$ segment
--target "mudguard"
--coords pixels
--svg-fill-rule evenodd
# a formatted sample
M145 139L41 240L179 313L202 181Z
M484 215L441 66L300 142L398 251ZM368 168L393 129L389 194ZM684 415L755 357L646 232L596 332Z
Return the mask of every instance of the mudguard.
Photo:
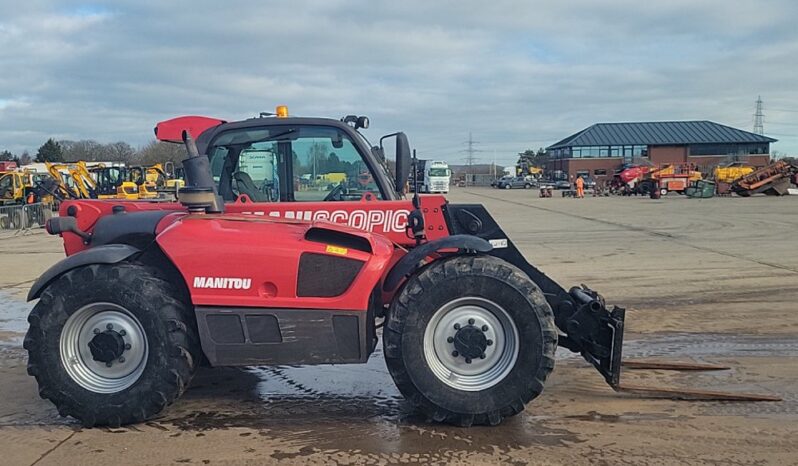
M488 252L492 250L492 245L486 240L476 236L460 234L446 237L431 241L412 249L396 263L387 275L382 289L387 292L393 291L401 282L406 276L410 274L421 266L421 261L432 253L445 249L451 249L455 248L460 249L471 250L479 252Z
M142 250L132 246L123 244L109 244L85 250L72 255L62 260L54 265L42 274L32 286L27 297L28 301L39 298L41 293L48 284L66 272L79 267L92 264L114 264L125 260Z

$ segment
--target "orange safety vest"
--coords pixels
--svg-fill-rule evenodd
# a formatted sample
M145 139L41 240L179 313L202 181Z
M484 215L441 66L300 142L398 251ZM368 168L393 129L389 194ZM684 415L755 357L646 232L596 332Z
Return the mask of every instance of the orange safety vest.
M578 178L576 181L576 185L577 189L583 189L584 185L584 181L582 178Z

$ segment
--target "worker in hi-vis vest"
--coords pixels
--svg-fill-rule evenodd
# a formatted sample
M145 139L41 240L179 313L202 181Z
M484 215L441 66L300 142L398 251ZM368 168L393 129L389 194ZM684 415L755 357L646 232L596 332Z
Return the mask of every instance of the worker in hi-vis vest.
M581 175L579 175L576 180L575 185L576 183L576 194L578 198L584 198L584 181Z

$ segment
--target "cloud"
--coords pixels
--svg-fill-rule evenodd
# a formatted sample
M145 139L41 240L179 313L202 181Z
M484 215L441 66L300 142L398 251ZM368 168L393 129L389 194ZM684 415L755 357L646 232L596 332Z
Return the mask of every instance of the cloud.
M774 148L798 153L798 96L793 78L798 73L798 34L791 23L798 13L795 1L738 2L673 0L656 2L587 0L526 2L509 1L375 2L356 1L238 2L121 0L108 7L82 3L34 0L0 5L0 118L0 148L35 150L48 137L146 143L155 122L181 114L203 114L238 120L286 103L294 114L337 117L351 113L371 116L370 138L389 131L405 129L421 155L461 162L468 133L472 131L484 158L510 163L519 150L546 145L598 121L709 119L750 130L754 101L760 93L765 101L767 130L781 140Z

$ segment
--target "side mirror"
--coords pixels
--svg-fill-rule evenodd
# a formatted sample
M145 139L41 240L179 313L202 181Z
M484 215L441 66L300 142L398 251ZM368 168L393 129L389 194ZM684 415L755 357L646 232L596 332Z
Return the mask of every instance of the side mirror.
M397 132L386 135L380 138L379 152L384 159L383 142L384 140L392 137L396 137L395 164L395 183L397 193L401 194L405 194L405 185L408 180L411 166L411 152L409 143L406 135L402 132Z
M396 172L395 177L396 189L399 194L404 194L406 184L408 180L411 166L411 151L407 136L404 133L400 132L396 134Z

